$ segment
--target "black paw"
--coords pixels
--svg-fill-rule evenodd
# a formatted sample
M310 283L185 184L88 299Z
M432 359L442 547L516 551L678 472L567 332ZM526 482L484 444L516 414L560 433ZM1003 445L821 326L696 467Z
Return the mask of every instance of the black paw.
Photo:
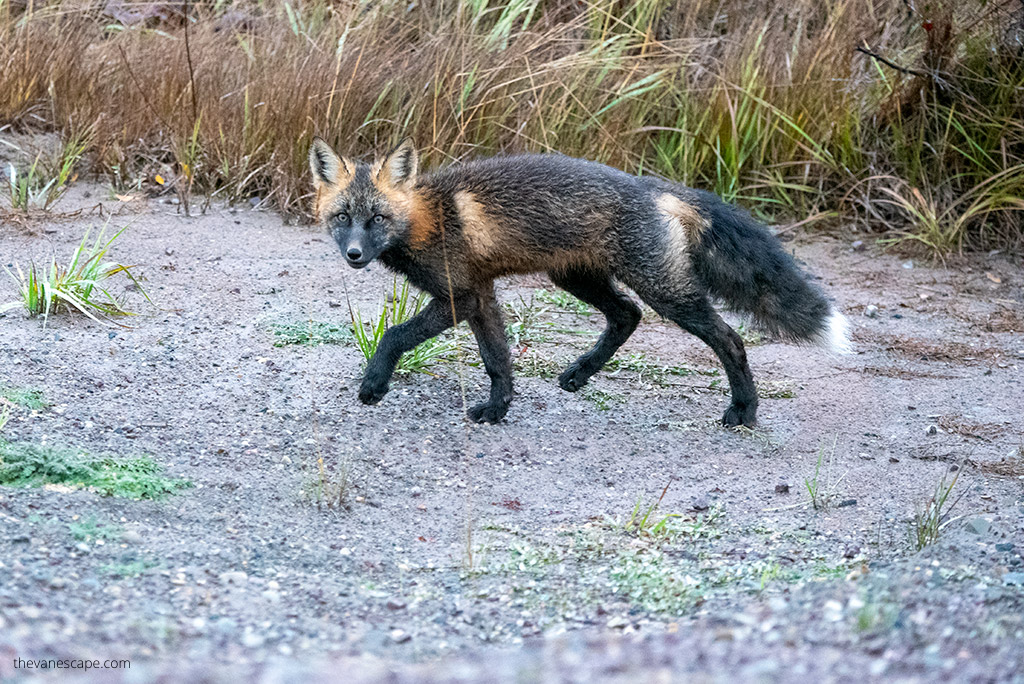
M480 403L469 409L468 415L471 420L478 423L495 423L500 422L507 412L508 405L496 405L488 403Z
M364 378L359 391L359 399L363 404L370 405L378 404L386 394L389 388L387 382L379 382L373 381L368 378Z
M585 370L580 363L574 362L559 376L558 381L560 387L564 390L570 392L576 392L586 385L592 373Z
M735 427L741 425L751 428L756 427L756 405L752 406L739 406L732 403L723 415L722 422L725 427Z

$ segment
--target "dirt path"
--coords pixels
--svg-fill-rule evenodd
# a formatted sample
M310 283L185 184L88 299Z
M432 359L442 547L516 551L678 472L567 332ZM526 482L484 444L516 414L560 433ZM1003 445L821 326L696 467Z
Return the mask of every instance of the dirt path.
M701 680L756 679L1020 681L1024 650L1024 458L1019 418L1024 402L1024 268L1004 255L963 259L947 270L830 240L788 243L852 320L857 353L846 358L760 339L748 352L764 398L755 433L729 432L716 424L727 402L713 357L698 341L650 315L620 354L620 369L597 375L590 391L567 395L546 375L591 344L603 321L545 292L545 279L522 278L502 288L517 344L517 396L504 425L465 427L456 360L398 379L379 407L362 407L355 398L363 355L351 344L282 344L317 322L348 324L347 301L374 316L393 281L380 267L349 271L324 235L260 211L216 209L190 219L155 201L112 218L111 227L132 222L113 256L138 268L158 309L147 308L138 292L125 295L146 314L120 329L60 315L44 326L16 312L0 318L0 385L41 390L50 408L15 407L3 434L10 443L31 442L123 456L145 454L195 486L160 501L135 501L66 488L0 489L0 677L25 677L13 658L130 658L132 678L166 672L170 681L227 680L306 681L314 675L372 682L398 670L403 681L633 680L689 674ZM1 264L68 256L94 217L0 227ZM954 518L938 542L917 553L910 544L910 518L956 473ZM314 505L318 455L335 483L347 471L346 509ZM640 497L642 514L669 487L653 520L680 514L646 535L623 529ZM465 389L471 403L485 394L486 378L464 331ZM98 188L66 201L114 206ZM809 504L817 469L819 511ZM9 282L0 285L3 302L14 296Z

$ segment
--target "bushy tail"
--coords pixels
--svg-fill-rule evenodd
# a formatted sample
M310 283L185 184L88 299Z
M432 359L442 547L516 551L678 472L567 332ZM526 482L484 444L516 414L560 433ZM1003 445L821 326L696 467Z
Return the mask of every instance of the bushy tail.
M818 288L809 283L775 237L743 210L725 203L715 196L701 192L703 207L711 225L703 231L698 244L691 254L697 278L711 295L723 301L731 308L752 314L757 325L772 333L793 341L808 341L821 344L838 353L851 352L847 319L829 303Z

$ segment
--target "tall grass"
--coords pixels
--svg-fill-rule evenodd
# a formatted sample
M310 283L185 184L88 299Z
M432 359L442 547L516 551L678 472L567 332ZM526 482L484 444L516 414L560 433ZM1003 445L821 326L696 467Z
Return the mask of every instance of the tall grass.
M307 210L306 150L314 133L355 155L381 149L405 133L420 141L428 166L505 151L559 151L708 188L778 220L855 219L860 228L910 237L934 250L1019 245L1022 234L1019 197L1024 196L1024 61L1019 39L1020 3L941 0L924 7L892 0L819 2L614 0L438 0L420 3L391 0L247 2L226 0L189 7L187 17L177 4L36 2L21 11L0 0L0 126L55 129L67 136L87 125L94 168L121 181L161 173L188 205L192 193L235 200L254 196L289 212Z

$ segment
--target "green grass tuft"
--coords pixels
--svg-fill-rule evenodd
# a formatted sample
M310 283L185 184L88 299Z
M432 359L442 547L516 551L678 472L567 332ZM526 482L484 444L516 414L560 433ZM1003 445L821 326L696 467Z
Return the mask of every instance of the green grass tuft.
M275 338L274 347L282 347L290 345L311 346L315 347L325 344L340 344L345 345L354 343L355 339L352 329L348 324L331 323L313 320L305 322L285 323L281 322L271 324L271 330Z
M11 386L0 386L0 398L10 404L31 410L45 410L51 405L45 398L42 390L15 387Z
M78 450L23 443L11 443L0 440L0 485L19 487L38 487L46 485L57 485L93 491L101 495L133 499L162 499L192 485L187 480L165 476L163 469L148 456L121 458L110 456L94 456Z

